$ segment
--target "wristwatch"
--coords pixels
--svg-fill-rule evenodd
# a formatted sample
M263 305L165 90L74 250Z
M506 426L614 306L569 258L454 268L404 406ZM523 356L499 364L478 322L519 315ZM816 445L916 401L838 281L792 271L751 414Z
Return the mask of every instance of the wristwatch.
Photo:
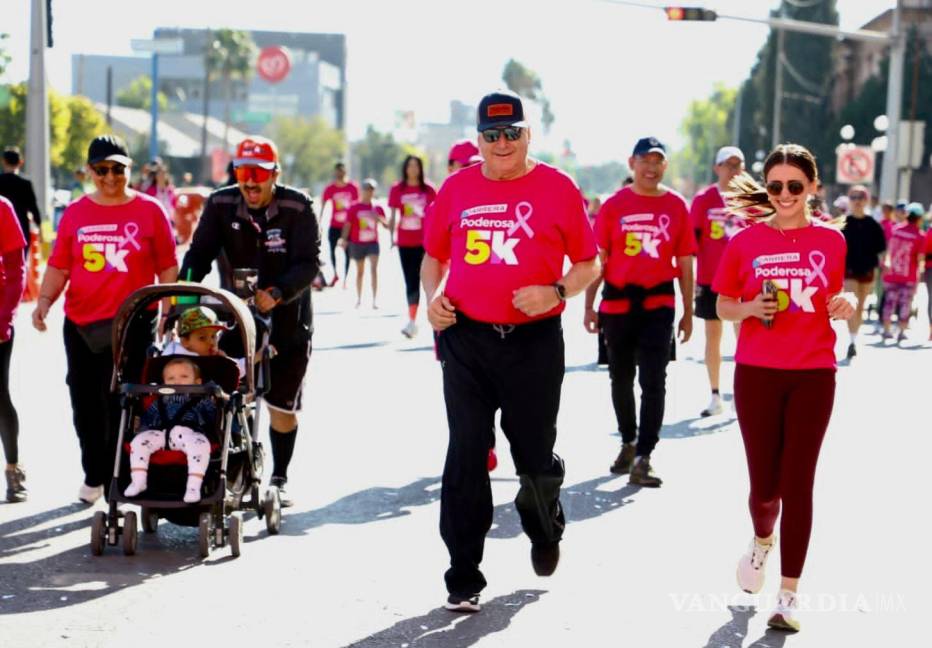
M275 287L271 287L266 291L276 302L281 301L282 297L282 292L279 288Z
M564 285L560 282L556 282L552 284L559 298L560 302L565 302L566 298L566 289Z

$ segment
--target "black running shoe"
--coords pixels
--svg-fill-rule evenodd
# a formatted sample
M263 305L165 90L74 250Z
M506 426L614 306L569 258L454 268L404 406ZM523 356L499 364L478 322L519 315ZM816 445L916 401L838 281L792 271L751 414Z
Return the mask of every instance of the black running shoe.
M560 557L560 541L551 543L538 543L532 544L531 551L531 558L533 569L538 576L549 576L554 573L558 565Z
M854 343L850 343L847 350L846 359L850 360L857 355L857 351L856 347Z
M481 609L479 602L479 594L465 595L450 594L444 606L445 609L453 612L464 613L478 613Z

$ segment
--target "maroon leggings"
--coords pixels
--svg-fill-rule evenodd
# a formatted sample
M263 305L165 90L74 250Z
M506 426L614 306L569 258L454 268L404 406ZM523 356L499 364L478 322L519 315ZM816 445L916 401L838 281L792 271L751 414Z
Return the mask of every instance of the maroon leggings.
M734 389L736 410L746 452L750 479L749 507L756 536L766 538L772 534L782 503L783 511L780 528L780 541L782 576L797 579L802 573L810 536L812 521L812 491L819 452L832 412L835 389L835 373L834 369L790 370L772 369L738 364L735 371Z

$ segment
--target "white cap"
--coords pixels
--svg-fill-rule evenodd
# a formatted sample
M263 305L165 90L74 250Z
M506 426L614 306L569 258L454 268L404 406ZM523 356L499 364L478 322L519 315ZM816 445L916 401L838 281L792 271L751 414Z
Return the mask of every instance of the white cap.
M744 155L740 148L733 146L725 146L720 148L715 157L715 164L717 165L721 164L731 158L736 157L742 161L742 164L745 160Z

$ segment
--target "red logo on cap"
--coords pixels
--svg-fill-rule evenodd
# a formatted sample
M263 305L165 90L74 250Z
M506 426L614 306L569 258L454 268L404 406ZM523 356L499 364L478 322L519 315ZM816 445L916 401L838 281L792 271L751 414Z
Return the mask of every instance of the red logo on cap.
M493 104L488 107L487 112L487 116L490 117L513 116L514 112L514 108L512 104L505 103L503 104Z

